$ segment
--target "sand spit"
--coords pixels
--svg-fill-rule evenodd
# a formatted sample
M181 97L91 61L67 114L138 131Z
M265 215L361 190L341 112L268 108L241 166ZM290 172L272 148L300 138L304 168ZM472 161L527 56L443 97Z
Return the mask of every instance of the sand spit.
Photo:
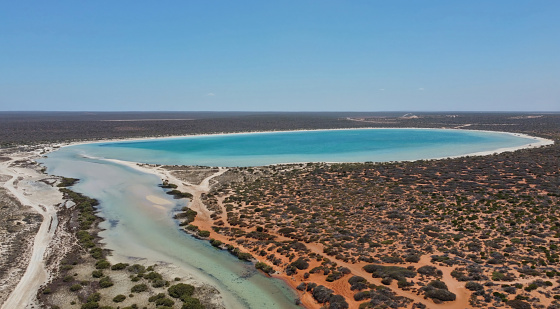
M155 204L160 205L167 205L172 204L171 202L162 198L160 198L156 196L152 195L148 195L147 197L146 195L146 199Z

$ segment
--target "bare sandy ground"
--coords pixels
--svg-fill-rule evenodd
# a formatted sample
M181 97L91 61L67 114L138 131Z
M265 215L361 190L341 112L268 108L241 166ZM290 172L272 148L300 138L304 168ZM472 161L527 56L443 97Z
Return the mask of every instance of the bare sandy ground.
M33 168L29 168L24 165L13 165L14 161L32 159L40 154L36 151L31 152L15 153L11 154L12 160L0 163L0 174L8 175L12 178L5 182L3 186L24 205L30 206L44 218L38 232L35 237L30 260L27 268L22 278L3 304L2 308L8 309L15 308L23 308L36 303L36 292L43 283L47 281L49 275L46 269L44 257L47 249L50 245L54 235L57 225L56 205L62 203L62 194L55 188L39 181L46 176Z

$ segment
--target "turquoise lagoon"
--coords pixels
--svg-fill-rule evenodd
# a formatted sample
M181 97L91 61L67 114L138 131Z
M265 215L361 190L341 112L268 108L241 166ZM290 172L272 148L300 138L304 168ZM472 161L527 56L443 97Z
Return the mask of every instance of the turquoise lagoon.
M347 162L413 160L456 156L522 146L534 143L536 139L503 133L453 130L419 129L358 129L354 130L335 130L214 135L83 144L60 148L41 160L51 174L77 178L81 180L73 189L100 201L99 212L104 219L102 236L107 248L114 250L114 255L120 259L143 260L149 263L159 262L170 263L186 270L199 280L217 287L229 308L294 308L295 295L283 281L268 278L256 271L251 264L239 261L225 252L217 250L205 242L197 240L179 230L177 224L172 218L173 212L184 206L184 202L173 200L157 185L162 181L157 177L105 159L117 159L144 163L222 166L252 166L296 162ZM147 199L149 195L170 201L165 205L156 205Z
M329 130L207 135L118 142L94 143L85 145L75 146L75 150L91 156L154 164L172 164L218 166L252 166L300 162L358 162L373 161L377 162L428 159L464 155L473 153L494 151L499 149L524 146L535 142L534 138L498 132L434 129L354 129L352 130Z

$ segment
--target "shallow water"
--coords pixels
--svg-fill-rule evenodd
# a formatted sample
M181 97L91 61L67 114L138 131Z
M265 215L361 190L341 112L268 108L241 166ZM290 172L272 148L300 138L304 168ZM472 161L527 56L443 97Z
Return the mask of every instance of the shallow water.
M73 189L100 201L100 214L106 219L102 227L107 229L101 233L108 249L113 249L115 255L147 259L151 262L161 261L174 264L188 270L203 281L217 287L221 292L228 306L232 308L294 308L295 295L283 281L268 278L255 270L252 264L241 262L227 253L214 248L204 241L199 241L179 230L176 222L171 219L173 210L185 206L164 193L162 189L157 187L161 180L156 177L119 164L96 158L105 158L147 163L225 166L249 166L296 162L347 162L413 160L454 156L526 145L535 142L533 138L520 137L502 133L453 130L383 129L360 129L356 130L343 130L239 134L185 137L122 142L106 142L70 146L49 154L48 158L41 160L51 174L82 179ZM156 204L146 197L152 196L172 202Z
M223 296L228 308L297 308L294 304L296 296L283 281L266 277L256 270L252 264L242 262L225 252L218 250L207 243L196 239L180 230L172 217L172 211L185 205L173 199L157 186L162 181L152 174L146 174L125 166L106 161L82 157L72 152L59 151L49 154L47 159L41 160L51 174L82 179L72 189L100 200L100 215L106 219L100 227L107 229L100 233L108 249L114 250L114 255L135 258L145 258L149 263L160 262L170 263L187 270L202 281L218 288ZM172 202L166 205L157 205L145 198L149 195Z
M455 156L520 146L534 143L535 139L499 132L435 129L356 129L354 130L329 130L212 135L175 138L152 139L133 141L96 143L74 146L78 150L93 156L156 164L170 164L221 166L250 166L300 162L359 162L372 161L376 162L427 159Z

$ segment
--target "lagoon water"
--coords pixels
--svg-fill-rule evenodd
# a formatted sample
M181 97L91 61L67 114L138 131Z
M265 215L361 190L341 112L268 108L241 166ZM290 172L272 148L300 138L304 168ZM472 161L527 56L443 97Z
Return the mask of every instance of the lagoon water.
M441 158L495 150L504 148L517 147L535 142L534 138L515 136L509 133L435 129L354 129L352 130L328 130L209 135L116 142L95 143L77 146L77 150L92 156L155 164L172 164L218 166L251 166L301 162L358 162L373 161L378 162Z
M532 144L535 139L502 133L450 130L397 129L359 129L355 130L342 130L214 135L118 142L91 143L66 147L52 153L41 161L51 174L81 179L73 189L100 201L99 214L106 219L102 227L106 229L101 234L108 249L112 249L116 257L137 259L144 258L148 263L160 262L171 263L187 270L200 280L218 288L229 308L294 308L295 295L282 281L268 278L256 271L251 264L242 262L222 251L217 250L205 242L197 240L179 230L176 222L172 218L173 212L186 204L168 197L158 185L161 180L156 177L104 159L117 159L144 163L224 166L253 166L279 163L320 161L339 162L410 160L456 156ZM151 195L169 202L156 204L146 198Z
M86 158L65 149L52 153L41 161L47 167L50 174L60 175L81 179L72 189L100 200L99 214L106 220L100 226L106 230L100 233L107 249L114 250L113 254L118 260L129 259L128 263L145 262L149 264L158 262L169 263L186 270L200 281L210 284L219 290L229 308L295 308L295 295L283 281L266 277L256 270L252 264L240 261L226 252L214 248L205 241L198 240L180 230L178 224L172 218L173 211L182 208L186 203L173 199L157 186L161 181L158 177L140 172L129 167L98 159ZM155 204L146 197L151 196L170 202L167 204Z

